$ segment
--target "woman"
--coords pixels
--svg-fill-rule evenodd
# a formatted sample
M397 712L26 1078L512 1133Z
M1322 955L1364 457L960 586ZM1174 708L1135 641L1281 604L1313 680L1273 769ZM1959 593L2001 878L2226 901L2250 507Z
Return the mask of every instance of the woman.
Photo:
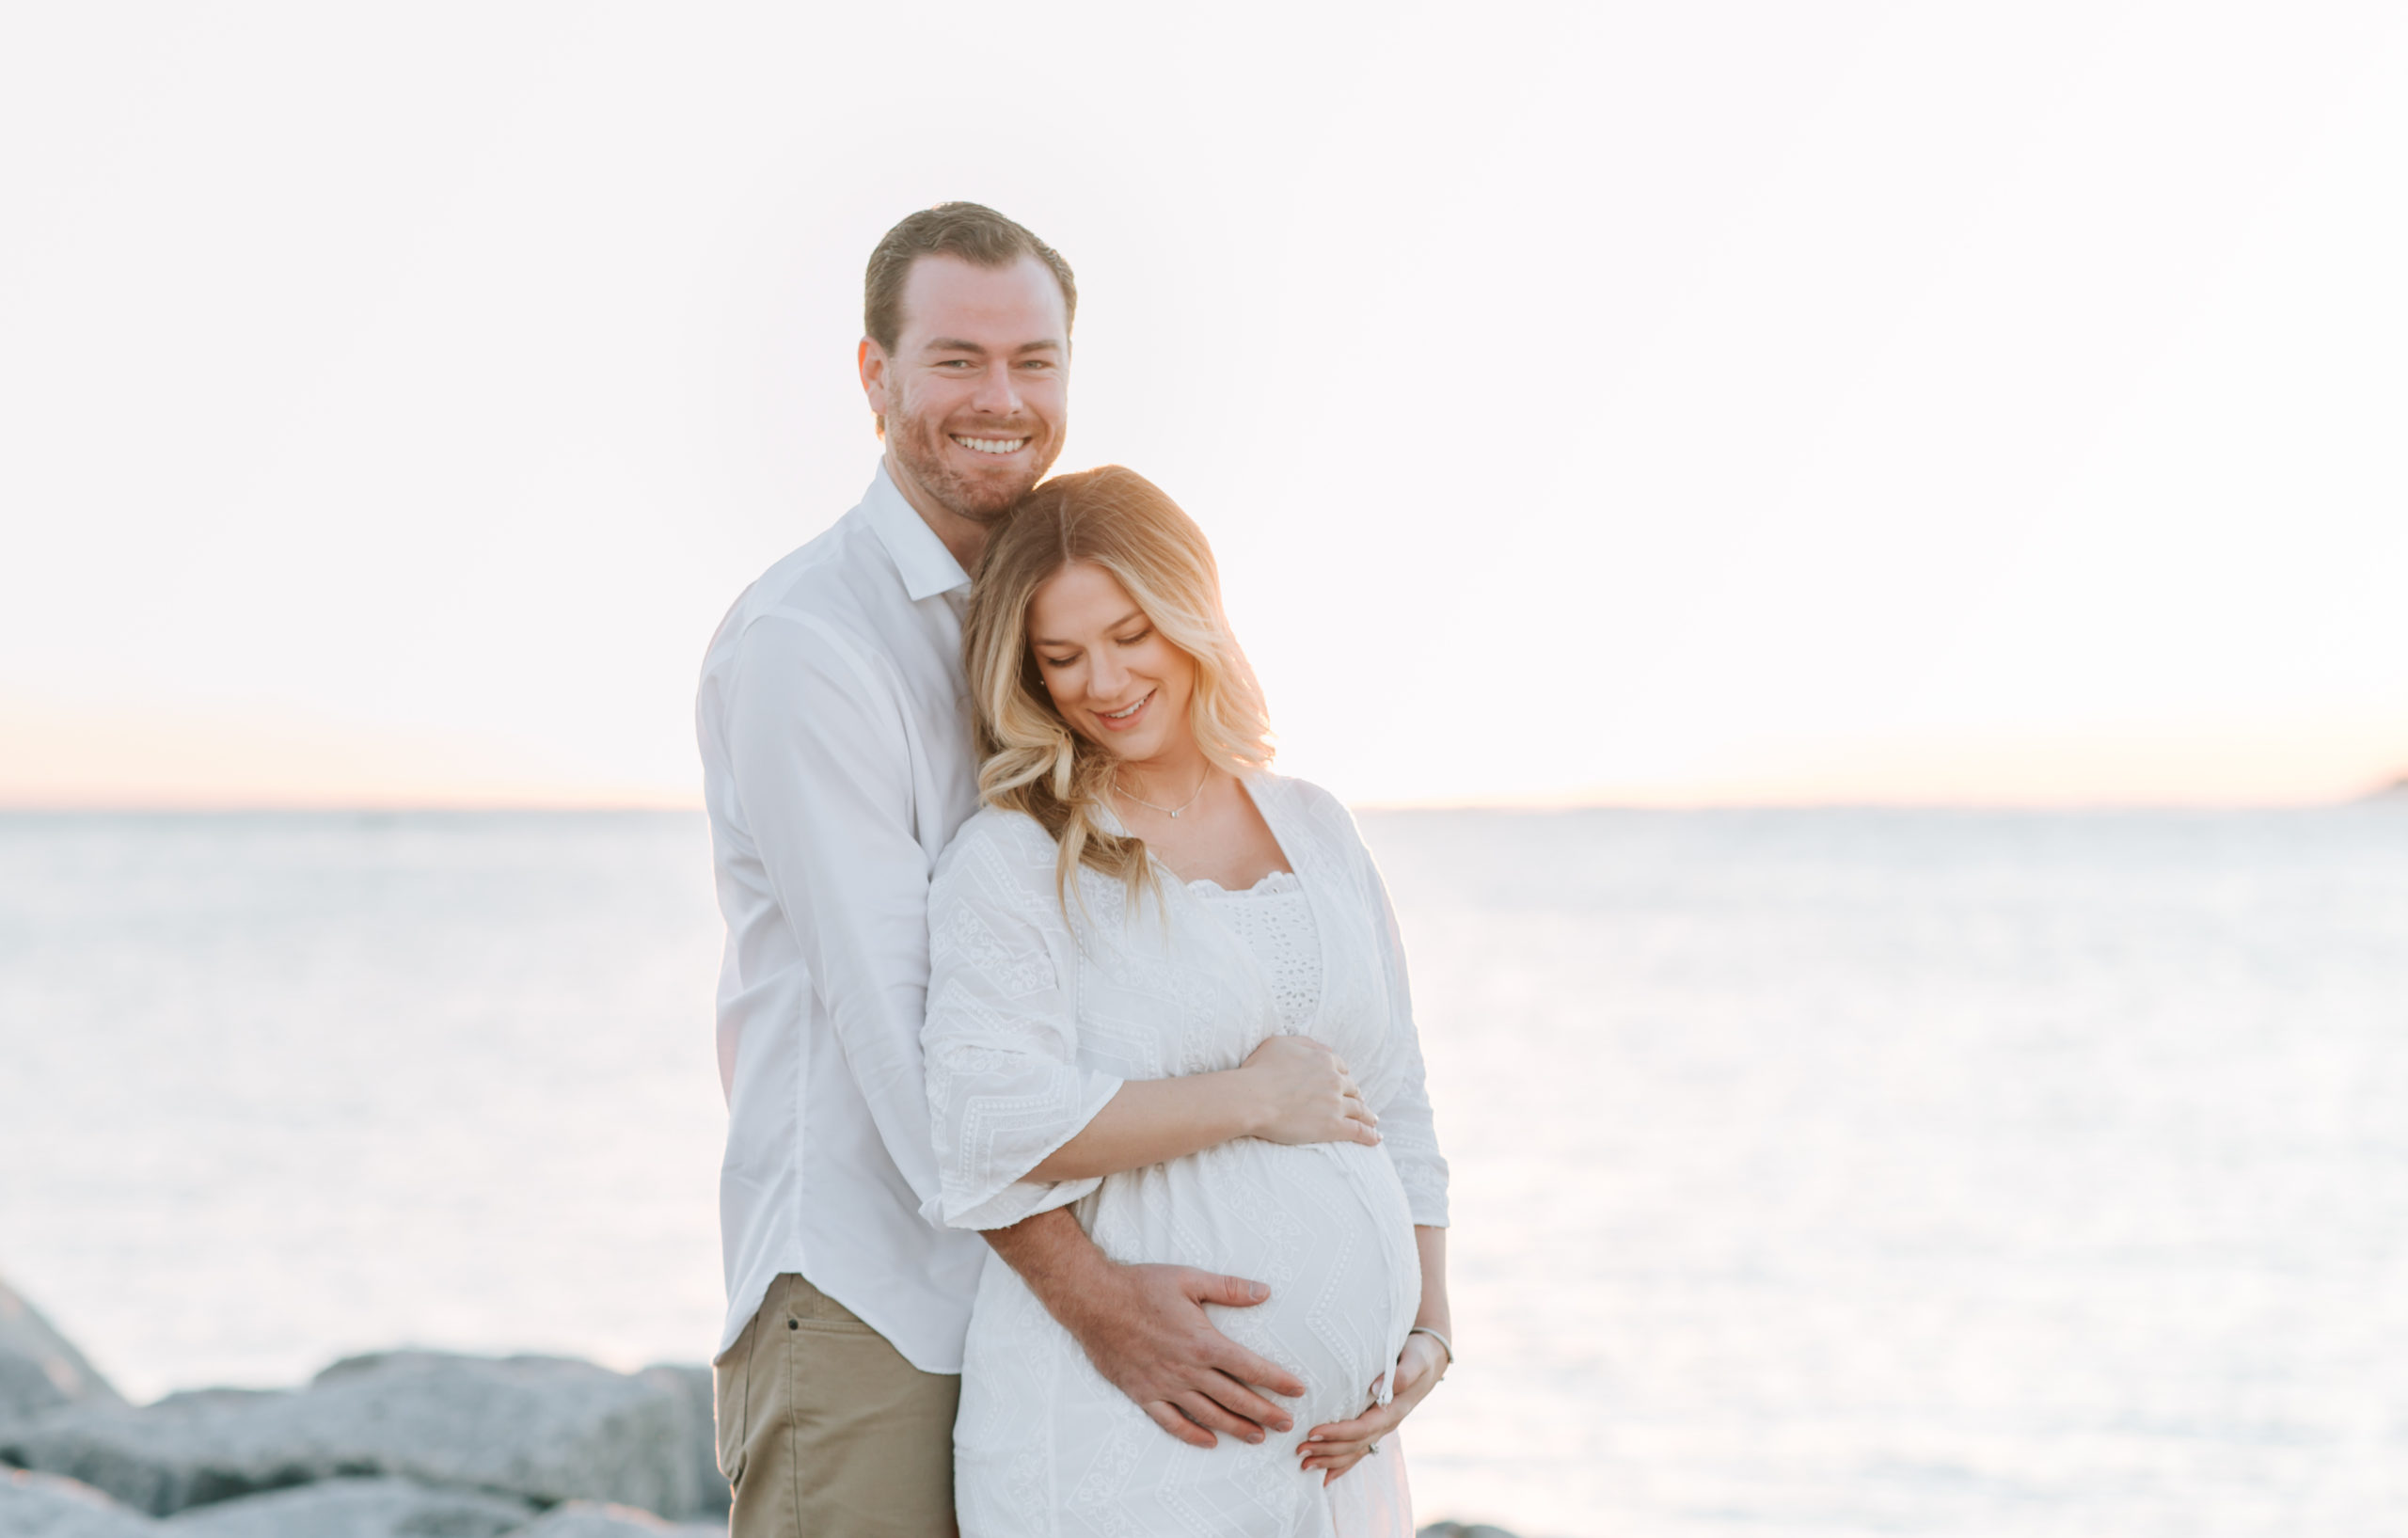
M956 1434L958 1511L968 1538L1030 1534L1411 1535L1397 1424L1440 1378L1451 1356L1444 1276L1447 1168L1435 1144L1394 921L1379 877L1344 808L1323 790L1268 773L1268 727L1257 685L1226 625L1211 550L1194 523L1145 479L1117 466L1058 478L1038 488L989 544L965 617L964 654L982 736L981 808L946 850L930 893L931 973L924 1045L943 1186L931 1213L957 1227L994 1229L1064 1204L1113 1261L1180 1263L1268 1283L1270 1299L1214 1318L1230 1339L1290 1370L1308 1385L1289 1434L1200 1449L1172 1437L1105 1381L1011 1270L990 1254L975 1299ZM1339 1091L1308 1114L1272 1103L1282 1054L1305 1051L1304 1036L1335 1052Z

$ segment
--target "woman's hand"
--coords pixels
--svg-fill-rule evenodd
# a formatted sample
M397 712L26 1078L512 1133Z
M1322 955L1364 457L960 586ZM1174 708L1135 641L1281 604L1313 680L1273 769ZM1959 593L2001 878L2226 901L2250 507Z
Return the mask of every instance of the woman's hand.
M1370 1111L1344 1063L1332 1049L1307 1037L1273 1036L1251 1052L1239 1071L1249 1077L1248 1097L1255 1113L1251 1135L1286 1145L1345 1141L1375 1146L1381 1141L1375 1129L1378 1118Z
M1394 1431L1438 1382L1447 1365L1447 1350L1428 1334L1409 1334L1397 1362L1393 1393L1389 1404L1371 1406L1355 1419L1314 1427L1298 1447L1303 1470L1323 1470L1324 1486L1344 1473L1373 1450L1374 1445Z
M1289 1145L1344 1141L1377 1146L1376 1118L1365 1103L1341 1059L1327 1046L1307 1038L1277 1035L1260 1044L1238 1069L1157 1080L1129 1080L1078 1133L1027 1171L1027 1178L1045 1182L1088 1179L1157 1165L1249 1135Z

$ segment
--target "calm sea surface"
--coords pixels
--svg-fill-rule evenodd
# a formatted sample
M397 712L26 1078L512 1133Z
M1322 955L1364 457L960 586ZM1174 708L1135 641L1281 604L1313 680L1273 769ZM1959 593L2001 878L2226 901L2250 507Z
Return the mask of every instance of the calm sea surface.
M1724 1534L2390 1535L2408 1530L2408 807L2272 814L1388 814L1364 818L1404 920L1440 1131L1455 1167L1452 1267L1462 1365L1407 1430L1421 1515L1480 1517L1561 1538ZM624 1367L707 1355L721 1311L715 1199L721 1121L708 1012L719 938L699 815L0 817L0 1266L129 1391L293 1381L340 1353L397 1343L577 1353Z

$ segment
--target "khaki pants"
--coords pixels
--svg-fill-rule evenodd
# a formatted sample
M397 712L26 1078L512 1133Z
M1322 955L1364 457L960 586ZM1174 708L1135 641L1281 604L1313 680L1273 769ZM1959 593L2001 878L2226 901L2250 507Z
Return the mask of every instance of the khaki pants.
M777 1276L752 1322L714 1365L719 1464L733 1484L733 1538L949 1538L957 1532L952 1496L952 1435L960 1379L917 1371L880 1335L798 1275Z

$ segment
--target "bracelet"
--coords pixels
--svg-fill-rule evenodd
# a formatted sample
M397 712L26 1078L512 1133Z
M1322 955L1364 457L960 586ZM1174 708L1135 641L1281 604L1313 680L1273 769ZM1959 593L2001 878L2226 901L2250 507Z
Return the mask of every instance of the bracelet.
M1442 1378L1446 1370L1450 1369L1456 1359L1454 1349L1447 1336L1431 1327L1416 1324L1409 1329L1408 1336L1418 1333L1427 1335L1437 1341L1447 1353L1447 1362L1441 1372Z

